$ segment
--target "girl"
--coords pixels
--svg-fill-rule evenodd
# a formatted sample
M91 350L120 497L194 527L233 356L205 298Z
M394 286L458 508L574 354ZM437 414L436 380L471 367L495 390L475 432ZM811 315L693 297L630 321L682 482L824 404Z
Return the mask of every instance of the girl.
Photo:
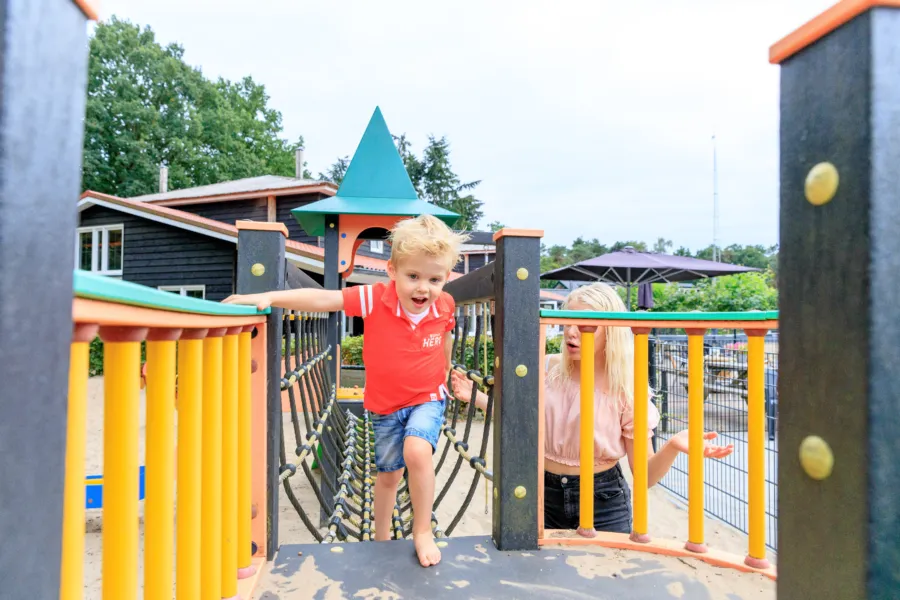
M544 507L545 527L549 529L577 529L579 521L580 469L579 431L581 331L595 330L595 356L594 499L594 526L597 531L631 533L631 493L619 463L626 454L633 470L634 435L652 436L660 415L652 401L648 407L648 430L635 433L633 426L633 336L629 327L583 327L569 326L564 329L564 341L560 354L547 355L545 384ZM563 310L620 312L625 310L624 304L612 287L602 283L595 283L572 291L563 305ZM680 452L688 453L688 431L684 430L668 439L656 454L648 447L648 486L652 487L668 472ZM718 435L708 431L704 436L704 457L720 458L733 453L733 445L715 446L709 442ZM467 401L471 398L472 384L465 376L453 371L451 381L456 398ZM487 396L479 391L475 406L485 409Z

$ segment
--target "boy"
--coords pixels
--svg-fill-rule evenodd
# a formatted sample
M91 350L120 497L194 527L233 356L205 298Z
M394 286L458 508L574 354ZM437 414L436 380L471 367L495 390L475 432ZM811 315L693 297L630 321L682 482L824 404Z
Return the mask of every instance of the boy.
M455 306L452 297L442 290L459 258L459 247L468 237L453 232L436 217L424 215L397 223L391 233L392 252L387 269L391 282L349 288L339 291L305 289L230 297L223 302L255 305L261 309L271 306L305 312L332 312L344 310L345 315L365 318L363 357L366 368L365 407L372 415L377 473L375 488L376 541L388 541L391 530L391 517L404 465L409 469L408 481L414 514L413 535L417 556L423 567L439 564L441 554L434 541L431 526L435 482L432 459L440 436L446 397L450 395L446 387L450 369Z

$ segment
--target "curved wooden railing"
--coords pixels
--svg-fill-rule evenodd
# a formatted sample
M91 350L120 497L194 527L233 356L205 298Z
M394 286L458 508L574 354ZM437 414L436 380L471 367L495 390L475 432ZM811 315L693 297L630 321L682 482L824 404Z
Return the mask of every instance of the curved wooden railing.
M266 389L265 373L266 355L266 311L194 299L76 271L73 306L74 328L70 364L63 535L60 597L64 600L81 599L83 594L86 496L85 466L87 391L90 343L98 334L104 349L103 494L102 598L120 600L138 597L139 552L143 552L143 598L232 598L251 582L262 558L251 557L251 541L264 550L266 534ZM146 342L146 414L144 544L139 548L139 398L142 386L141 345Z
M605 534L594 537L574 537L563 531L545 531L543 517L543 459L544 421L540 418L538 443L539 507L538 535L540 544L570 543L591 544L630 548L670 554L684 553L718 564L761 571L774 578L776 572L767 561L765 543L765 465L764 335L778 327L778 313L760 311L736 313L643 313L541 310L540 364L544 364L546 325L628 327L634 333L634 430L647 430L649 399L648 366L648 335L652 328L684 329L688 337L688 426L689 446L688 469L688 501L689 535L683 549L664 541L655 542L651 539L648 521L648 468L649 436L634 435L633 496L633 527L631 535ZM742 561L708 550L704 536L704 458L703 454L704 412L704 336L707 329L743 329L748 339L748 505L749 536L747 556ZM593 368L594 332L581 332L582 347L581 396L580 463L582 468L581 481L593 481L594 372ZM581 486L579 529L593 531L593 486ZM540 369L539 415L544 415L544 369Z

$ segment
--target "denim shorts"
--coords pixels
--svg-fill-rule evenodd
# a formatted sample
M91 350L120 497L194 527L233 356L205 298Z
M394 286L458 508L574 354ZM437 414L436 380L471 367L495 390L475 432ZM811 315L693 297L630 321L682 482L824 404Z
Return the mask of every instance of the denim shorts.
M617 463L615 467L594 475L593 482L593 517L594 527L597 531L625 533L631 533L632 517L631 492L622 472L620 464ZM581 483L578 476L563 476L545 472L544 477L544 510L545 528L570 530L579 528L580 492Z
M401 409L388 415L371 414L375 440L375 461L378 472L392 472L404 468L405 464L403 454L405 437L410 436L418 437L430 442L434 454L441 432L445 408L445 400L427 402L422 404Z

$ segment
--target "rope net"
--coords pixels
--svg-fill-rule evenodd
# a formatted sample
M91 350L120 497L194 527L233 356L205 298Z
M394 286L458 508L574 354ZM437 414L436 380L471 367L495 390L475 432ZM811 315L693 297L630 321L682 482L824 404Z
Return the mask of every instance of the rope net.
M319 543L375 540L374 489L376 475L373 431L369 413L365 410L360 417L340 407L328 357L334 353L327 343L328 314L284 311L284 373L280 387L288 396L291 432L282 430L280 454L280 480L289 501L310 533ZM442 485L437 482L431 522L435 537L448 537L462 519L475 495L480 477L492 482L493 476L486 462L493 401L494 361L489 343L493 324L489 302L457 306L452 352L453 369L473 382L472 397L463 402L453 396L449 377L447 383L451 395L446 404L435 474L440 473L449 457L456 462ZM403 539L411 536L413 516L412 504L404 471L395 501L391 526L391 539ZM444 530L439 524L436 513L456 481L464 462L474 471L465 497ZM318 517L313 517L297 496L303 487L311 489L317 503ZM485 411L477 408L474 401L478 389L488 395ZM483 417L481 441L472 440L473 422ZM288 433L292 433L297 445L289 462L287 446Z

